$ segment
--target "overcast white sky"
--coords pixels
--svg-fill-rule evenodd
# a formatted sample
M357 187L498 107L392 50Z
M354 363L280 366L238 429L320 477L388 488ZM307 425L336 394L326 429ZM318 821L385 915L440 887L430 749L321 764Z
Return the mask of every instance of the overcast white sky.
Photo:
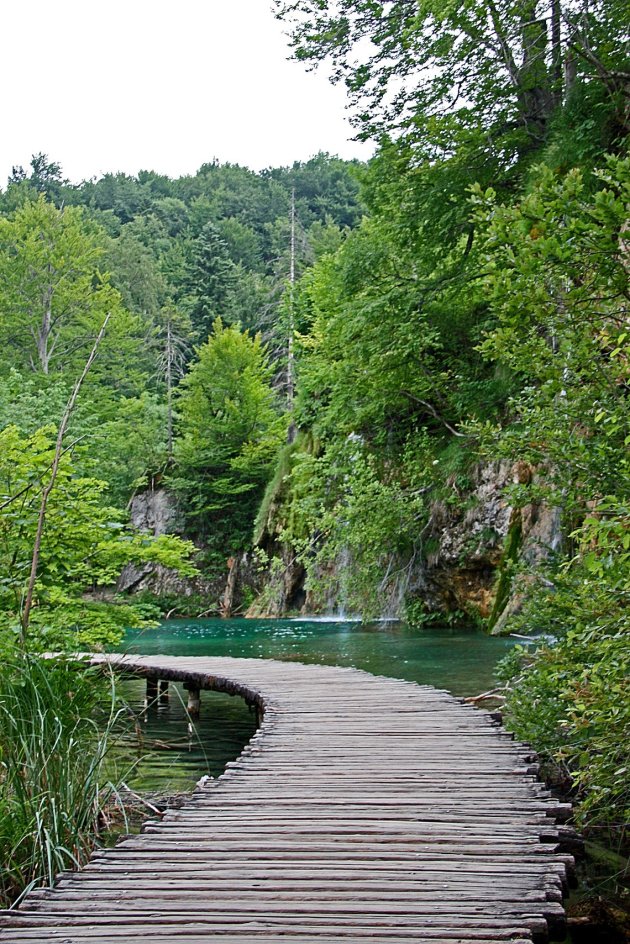
M274 19L270 0L52 0L4 0L0 19L3 40L0 61L0 188L4 188L13 164L27 165L33 153L41 151L62 164L64 175L75 182L110 171L133 173L146 168L173 176L195 172L200 165L215 158L259 169L305 160L322 150L347 158L369 158L372 146L350 141L353 134L345 109L345 89L331 86L323 72L308 73L300 63L287 61L289 51L282 24Z

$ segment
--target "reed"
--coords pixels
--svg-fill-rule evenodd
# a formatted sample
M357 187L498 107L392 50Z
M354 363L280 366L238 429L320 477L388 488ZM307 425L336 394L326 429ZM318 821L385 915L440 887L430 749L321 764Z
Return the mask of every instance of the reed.
M18 900L35 885L50 885L61 870L78 867L85 862L104 822L103 809L112 796L113 786L104 783L104 766L117 716L113 679L105 693L103 676L92 669L79 669L71 661L26 655L3 666L0 672L0 902L5 906Z

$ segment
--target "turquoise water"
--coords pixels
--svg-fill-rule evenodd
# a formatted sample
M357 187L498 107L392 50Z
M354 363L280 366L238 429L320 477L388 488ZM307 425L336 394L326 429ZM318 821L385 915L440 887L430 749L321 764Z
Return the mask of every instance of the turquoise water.
M202 775L221 776L227 762L237 757L256 730L255 717L241 698L213 692L201 692L201 714L199 719L191 724L185 709L187 694L180 685L170 685L168 705L154 706L143 712L145 683L139 680L121 680L117 687L118 694L130 707L134 715L134 721L125 725L125 732L116 751L116 779L124 781L133 791L166 795L191 790Z
M374 673L435 685L461 696L473 695L492 687L495 663L515 644L513 640L488 636L478 631L447 628L414 629L403 623L271 619L259 620L183 619L164 622L159 628L143 631L129 631L122 645L126 650L145 654L202 655L267 658L358 667Z
M224 656L266 658L359 667L373 673L434 685L460 696L474 695L492 687L495 664L514 644L512 640L485 636L480 631L433 627L416 630L403 623L271 619L261 620L184 619L167 621L153 630L127 632L121 648L132 653L200 656ZM139 681L122 681L120 690L138 719L125 742L121 766L127 765L126 783L138 790L168 792L190 789L203 774L219 776L228 761L236 758L255 730L255 721L243 700L212 692L202 692L201 720L191 727L186 715L181 687L172 686L169 704L141 713L145 685Z
M401 623L365 623L318 620L205 620L172 620L149 632L128 631L122 647L128 651L150 654L238 656L345 665L352 665L369 671L444 688L463 698L493 687L496 662L513 647L517 640L488 637L477 631L435 627L418 630ZM242 700L217 693L203 692L201 719L191 729L183 707L184 694L179 687L171 686L170 704L141 716L142 743L129 737L123 760L138 763L129 778L130 787L165 792L190 789L202 774L220 775L229 760L235 759L254 732L255 720ZM144 683L127 680L121 684L128 700L139 713L144 693ZM591 944L609 944L612 938L595 936ZM159 742L178 746L174 749L151 746ZM599 883L602 876L593 874Z

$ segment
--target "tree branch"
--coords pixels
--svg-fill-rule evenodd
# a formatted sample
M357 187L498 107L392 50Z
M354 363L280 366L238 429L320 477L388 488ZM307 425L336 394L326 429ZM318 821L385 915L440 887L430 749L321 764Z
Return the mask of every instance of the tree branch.
M63 452L63 440L70 418L75 406L81 387L96 357L98 349L104 335L110 316L109 312L105 318L82 372L75 385L65 408L59 427L52 466L50 479L42 494L32 557L30 574L21 619L21 637L23 644L28 632L35 585L37 577L45 518L49 498L55 484L60 462Z
M422 406L437 420L444 425L447 430L456 437L463 438L468 438L466 434L457 430L445 419L438 412L430 403L412 394L408 391L405 390L401 391L403 395Z

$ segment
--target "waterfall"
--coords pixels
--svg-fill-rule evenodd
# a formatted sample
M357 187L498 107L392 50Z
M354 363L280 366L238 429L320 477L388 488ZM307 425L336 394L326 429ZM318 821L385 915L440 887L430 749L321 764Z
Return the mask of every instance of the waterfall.
M382 602L380 618L385 621L392 621L401 619L404 608L404 603L410 580L411 566L400 566L392 573L392 567L401 562L392 556L389 560L387 569L379 587L379 592Z
M344 545L339 555L336 566L338 579L338 593L335 614L337 618L343 620L347 618L348 592L348 580L350 572L351 560L350 552L348 547Z
M386 570L378 589L382 602L380 619L384 621L392 621L401 620L404 615L406 597L410 591L417 591L425 586L424 571L420 566L421 556L417 548L408 560L404 561L398 555L394 554L389 557Z
M353 619L348 614L349 587L348 587L351 564L351 554L348 547L344 546L338 554L331 571L329 575L327 591L324 605L322 619L328 619L332 621L343 621L347 619Z

